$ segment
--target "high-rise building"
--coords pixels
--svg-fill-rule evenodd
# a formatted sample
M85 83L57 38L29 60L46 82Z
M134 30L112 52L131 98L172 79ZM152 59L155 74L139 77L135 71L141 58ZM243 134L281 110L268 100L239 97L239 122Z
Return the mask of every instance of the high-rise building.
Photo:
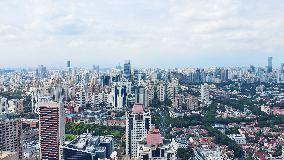
M157 94L159 101L164 102L165 100L166 89L165 85L161 83L161 85L160 83L157 87Z
M114 110L121 110L126 108L127 106L127 83L121 82L115 82L113 86L112 87L112 94L113 98L112 101L112 105Z
M127 80L131 80L131 65L130 60L129 60L125 62L123 72L124 70L123 74L124 72L124 76Z
M71 61L69 59L67 62L67 68L70 68L71 66Z
M135 103L143 104L146 108L147 107L149 106L149 101L148 96L149 92L147 88L143 86L138 86L135 90Z
M130 156L132 158L136 158L137 156L139 142L140 144L146 137L147 133L151 127L151 116L150 111L144 111L143 105L141 104L134 104L132 110L132 112L128 112L126 115L126 154Z
M47 76L47 68L44 66L43 65L39 65L37 69L36 70L36 75L41 78L46 78Z
M40 153L40 159L47 160L52 159L57 160L61 159L62 154L61 150L61 146L63 146L64 140L65 127L64 124L64 109L62 104L54 102L42 102L44 103L39 103L39 131Z
M203 105L205 105L209 103L210 101L209 89L209 85L205 83L206 84L202 84L201 87L201 101Z
M267 72L270 73L272 72L272 57L268 57L268 63Z
M17 159L22 159L22 123L21 119L9 119L4 115L3 114L0 118L0 152L3 151L15 152L17 156Z
M80 108L84 107L82 108L86 107L87 97L87 93L85 91L83 84L80 84L76 93L75 98L76 107L80 109Z
M281 70L280 68L282 74L283 72L284 74L284 63L281 64Z
M228 80L228 69L222 69L221 72L221 82L227 82Z

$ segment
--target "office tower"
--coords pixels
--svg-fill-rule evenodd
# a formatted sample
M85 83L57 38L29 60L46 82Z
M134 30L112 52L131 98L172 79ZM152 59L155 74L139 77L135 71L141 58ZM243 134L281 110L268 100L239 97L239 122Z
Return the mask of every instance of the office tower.
M222 69L221 72L221 82L227 82L228 80L228 69Z
M282 74L283 72L284 74L284 63L281 64L281 70L280 68Z
M127 106L127 94L128 96L127 88L127 84L122 82L115 82L113 86L112 87L112 97L113 95L112 101L112 105L114 110L121 110L126 108Z
M270 73L272 72L272 57L268 57L268 63L267 72Z
M17 159L22 159L22 124L21 119L9 119L3 115L0 118L0 152L3 151L7 151L16 153L17 157Z
M149 97L149 92L147 88L143 86L138 86L135 90L135 103L143 104L146 108L147 107L149 106L149 102L148 95Z
M126 154L130 156L132 158L136 158L137 156L138 146L146 137L147 133L151 126L151 116L150 111L144 111L143 106L142 104L134 104L132 110L132 112L128 112L126 115Z
M70 68L71 66L71 61L69 59L67 62L67 68Z
M129 60L125 62L124 67L124 68L123 72L124 70L123 74L124 72L124 77L128 80L130 81L131 79L131 65L130 60Z
M63 145L64 141L65 126L64 125L64 109L62 104L54 102L41 102L43 103L39 103L39 131L40 153L40 159L48 160L51 159L57 160L61 159L62 154L61 151L61 146Z
M205 83L206 84L202 84L201 87L201 101L203 105L205 105L209 103L210 102L209 91L209 85Z
M47 70L45 66L41 65L40 64L36 70L36 76L37 76L41 78L46 78L47 76Z

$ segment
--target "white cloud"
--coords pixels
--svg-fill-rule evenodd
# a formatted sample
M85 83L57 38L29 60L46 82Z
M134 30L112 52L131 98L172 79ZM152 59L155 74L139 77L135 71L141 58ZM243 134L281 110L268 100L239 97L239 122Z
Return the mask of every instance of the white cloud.
M215 0L210 1L202 0L161 0L153 1L131 0L122 1L114 0L106 1L94 0L80 1L72 0L68 1L44 0L40 1L32 0L23 1L15 0L2 0L0 4L0 43L2 54L11 52L15 55L31 54L35 60L30 61L31 57L24 56L19 63L26 64L25 60L31 63L41 63L41 55L60 52L61 58L70 57L79 61L83 61L82 52L95 60L103 54L106 61L98 61L89 63L102 63L108 65L120 61L124 58L131 57L141 64L149 63L136 54L152 57L161 56L159 60L169 61L163 54L172 55L170 60L177 64L181 62L186 63L180 59L196 57L201 59L212 54L224 55L228 52L236 53L250 51L259 54L269 51L272 55L280 50L283 51L284 38L283 1L277 0L272 2L251 0L253 1ZM6 65L12 64L3 58L0 62ZM160 65L166 64L159 61ZM18 53L21 51L26 53Z

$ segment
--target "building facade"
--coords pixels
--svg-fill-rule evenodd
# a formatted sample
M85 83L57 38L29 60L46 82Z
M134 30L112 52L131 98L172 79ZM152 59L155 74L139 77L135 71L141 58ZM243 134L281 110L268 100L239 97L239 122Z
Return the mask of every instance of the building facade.
M40 159L45 160L50 159L57 160L61 159L62 154L61 149L62 144L63 146L64 140L65 127L64 124L64 109L62 104L54 102L48 102L44 103L40 103L39 106L39 131L40 153Z
M126 114L126 154L133 158L136 158L137 156L138 146L146 137L147 133L151 126L151 118L150 111L144 111L143 105L141 104L134 104L133 109L132 107L132 112Z
M22 159L23 155L22 152L22 123L21 119L9 119L3 116L4 117L0 117L0 151L6 151L15 153L18 159Z

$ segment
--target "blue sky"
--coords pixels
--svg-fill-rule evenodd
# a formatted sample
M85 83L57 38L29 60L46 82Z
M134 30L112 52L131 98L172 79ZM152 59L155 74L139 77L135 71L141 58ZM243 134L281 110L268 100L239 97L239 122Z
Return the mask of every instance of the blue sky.
M109 67L122 63L127 59L131 59L135 66L144 67L188 67L229 66L245 66L251 64L266 66L268 56L273 56L275 67L279 66L284 60L284 0L278 0L147 0L39 0L0 0L0 67L32 67L42 64L52 67L65 67L65 61L70 59L73 65L80 66L90 66L94 64Z

